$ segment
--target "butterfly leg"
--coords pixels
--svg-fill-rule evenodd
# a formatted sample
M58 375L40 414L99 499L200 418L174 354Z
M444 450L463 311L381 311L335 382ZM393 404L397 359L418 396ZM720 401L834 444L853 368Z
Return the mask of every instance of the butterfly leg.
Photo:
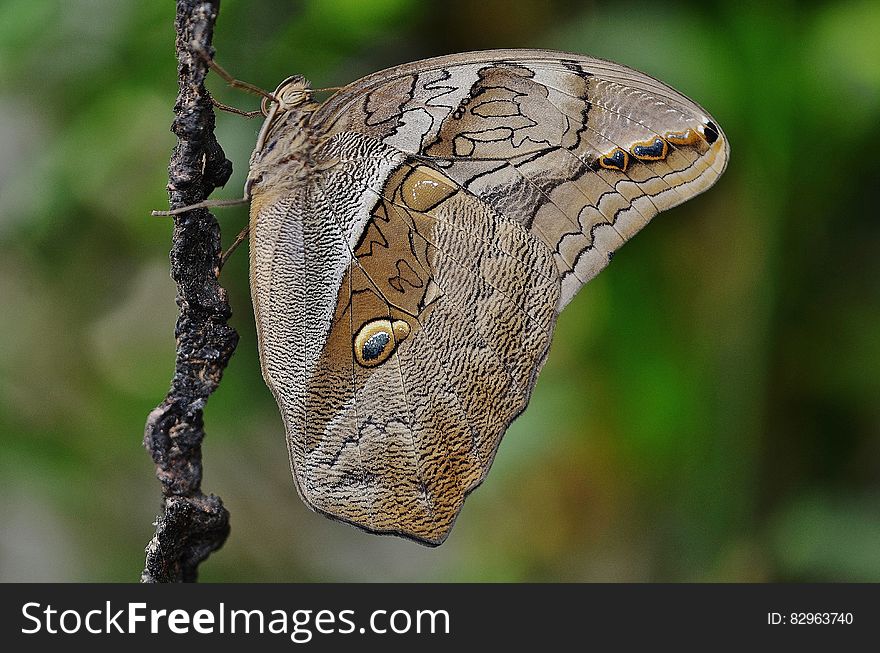
M241 231L227 250L221 255L220 264L220 268L221 270L230 256L241 244L249 235L250 226L248 223Z
M250 197L244 197L240 198L226 200L218 199L210 199L194 204L185 206L170 210L155 210L151 211L151 215L160 217L173 216L192 210L202 208L214 208L240 205L250 202Z
M211 101L214 107L220 110L242 116L247 118L251 118L262 114L261 110L245 111L220 102L211 96Z

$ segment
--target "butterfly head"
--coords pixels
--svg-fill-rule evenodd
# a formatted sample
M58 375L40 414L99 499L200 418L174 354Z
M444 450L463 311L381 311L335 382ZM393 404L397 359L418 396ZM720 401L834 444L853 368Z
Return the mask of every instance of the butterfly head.
M287 78L277 87L273 94L277 102L277 107L276 111L280 113L287 112L307 104L311 102L313 93L310 87L310 83L303 77L299 75L295 75ZM268 98L264 98L261 105L261 110L264 116L268 117L273 104Z
M311 133L307 126L310 116L318 106L313 100L313 92L308 81L301 76L291 76L282 82L271 96L264 97L261 107L265 119L260 131L255 148L251 156L249 173L245 188L245 196L251 199L253 212L255 196L270 189L280 192L292 183L300 183L307 175L309 160L307 144Z
M308 81L298 75L285 79L276 89L274 93L263 98L261 109L265 119L259 135L252 160L263 156L277 144L278 138L284 135L292 135L300 140L305 136L301 128L308 119L309 114L318 107L312 100L313 92Z

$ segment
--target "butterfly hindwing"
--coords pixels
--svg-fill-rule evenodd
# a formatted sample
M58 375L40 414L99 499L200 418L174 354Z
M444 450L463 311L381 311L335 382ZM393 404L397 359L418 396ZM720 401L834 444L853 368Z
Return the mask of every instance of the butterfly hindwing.
M377 190L362 178L359 165L341 165L324 180L330 187L344 184L373 204L368 222L357 237L350 237L349 262L337 290L338 300L321 357L306 380L306 420L310 433L303 463L294 466L308 502L318 510L374 531L397 533L435 544L444 540L467 494L484 479L506 427L525 408L538 368L548 352L560 284L549 251L517 222L498 216L490 207L432 168L404 160ZM326 189L327 210L340 211L331 193Z

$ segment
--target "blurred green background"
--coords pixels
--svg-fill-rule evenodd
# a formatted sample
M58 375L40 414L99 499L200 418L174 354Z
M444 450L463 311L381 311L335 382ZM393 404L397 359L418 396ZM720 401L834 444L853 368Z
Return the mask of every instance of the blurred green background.
M469 499L447 544L432 550L400 539L372 536L309 512L298 499L289 471L280 417L259 372L244 252L235 256L223 273L242 342L206 411L205 490L219 494L231 511L232 532L226 546L200 567L205 581L483 580L500 581L880 581L880 163L880 3L870 0L812 3L640 2L329 0L302 2L223 0L215 38L218 60L238 77L270 89L289 74L303 73L317 86L338 85L387 66L448 52L495 47L540 47L582 52L627 63L669 83L705 106L725 129L733 148L730 167L712 191L654 220L566 310L529 410L511 427L485 484ZM167 271L171 223L148 212L167 205L166 175L176 83L172 2L1 0L0 13L0 379L0 580L136 581L161 495L152 463L141 445L144 420L167 390L173 367L174 288ZM216 132L237 171L220 197L238 197L259 123L222 113ZM219 100L247 109L259 105L211 76L208 84ZM246 222L246 210L218 211L227 243Z

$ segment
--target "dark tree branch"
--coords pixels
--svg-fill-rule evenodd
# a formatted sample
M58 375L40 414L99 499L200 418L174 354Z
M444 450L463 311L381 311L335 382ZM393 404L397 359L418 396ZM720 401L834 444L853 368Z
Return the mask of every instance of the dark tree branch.
M175 216L171 254L171 273L178 287L179 316L176 327L176 365L171 387L164 401L150 413L145 427L144 444L156 464L163 491L163 503L153 538L146 547L146 562L141 582L163 582L196 581L199 563L222 546L229 532L229 516L219 497L203 494L200 487L202 478L201 445L203 438L203 409L210 394L215 390L238 341L238 334L227 322L231 314L224 289L218 283L221 250L219 225L207 209L197 209ZM220 0L178 0L176 22L179 89L172 130L179 139L170 159L168 188L171 209L198 203L230 178L232 167L214 136L214 116L211 100L203 84L208 68L199 50L213 55L211 43Z

